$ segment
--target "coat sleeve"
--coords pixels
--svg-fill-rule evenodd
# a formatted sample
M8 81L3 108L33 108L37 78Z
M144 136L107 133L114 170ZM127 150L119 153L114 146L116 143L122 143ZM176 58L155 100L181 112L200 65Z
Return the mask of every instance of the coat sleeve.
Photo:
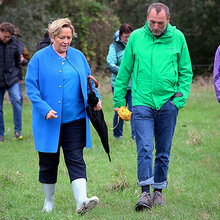
M218 102L220 102L220 45L217 50L216 50L214 62L213 77L213 81L214 85L217 98Z
M134 56L132 46L132 42L133 38L132 33L130 36L124 52L122 60L118 74L116 80L114 87L113 103L114 107L114 108L118 108L122 106L126 106L126 102L125 98L127 91L129 80L130 80L133 69L134 60Z
M39 84L39 70L38 66L39 60L35 57L37 56L33 56L33 57L29 63L27 70L26 79L25 78L26 89L27 95L31 102L33 107L34 107L34 110L36 110L43 116L41 117L46 117L46 115L52 108L48 105L46 101L44 101L40 91Z
M177 92L182 92L182 96L180 97L176 97L173 99L173 103L177 106L178 109L180 109L185 106L187 100L189 95L193 75L191 62L189 53L186 41L184 36L182 33L181 37L181 41L182 41L181 45L182 45L180 53L178 59L178 73Z
M114 44L111 44L109 47L109 49L107 57L107 67L111 72L112 73L117 75L119 70L119 66L117 64L117 55L116 50Z

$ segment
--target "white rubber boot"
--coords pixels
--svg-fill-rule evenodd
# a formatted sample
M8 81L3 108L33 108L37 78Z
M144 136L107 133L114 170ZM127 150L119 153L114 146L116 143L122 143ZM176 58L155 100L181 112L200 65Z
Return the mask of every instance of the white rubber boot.
M90 197L92 198L87 198L87 192L86 179L82 178L80 178L73 181L72 182L72 188L75 200L76 200L76 209L77 213L82 215L89 211L90 210L94 208L95 208L99 201L99 200L96 196Z
M53 210L54 202L54 196L55 188L55 184L43 184L42 182L42 187L45 195L45 199L44 206L42 211L49 212L51 212Z

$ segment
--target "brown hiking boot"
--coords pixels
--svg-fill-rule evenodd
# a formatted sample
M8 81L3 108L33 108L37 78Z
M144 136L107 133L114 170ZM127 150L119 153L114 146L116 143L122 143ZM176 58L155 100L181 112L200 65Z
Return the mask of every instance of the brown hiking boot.
M165 205L165 201L161 192L157 191L156 190L153 194L152 198L154 206L155 205L161 205L161 206Z
M136 211L140 211L146 209L151 209L153 205L153 202L151 197L150 194L151 193L143 192L140 197L138 203L136 205L135 209Z

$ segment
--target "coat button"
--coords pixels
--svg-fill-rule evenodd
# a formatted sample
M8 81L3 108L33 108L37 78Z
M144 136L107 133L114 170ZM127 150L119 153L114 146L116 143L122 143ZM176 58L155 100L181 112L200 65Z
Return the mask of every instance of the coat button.
M58 103L61 103L61 101L58 101Z
M58 87L61 88L61 85Z
M63 72L61 70L58 72Z

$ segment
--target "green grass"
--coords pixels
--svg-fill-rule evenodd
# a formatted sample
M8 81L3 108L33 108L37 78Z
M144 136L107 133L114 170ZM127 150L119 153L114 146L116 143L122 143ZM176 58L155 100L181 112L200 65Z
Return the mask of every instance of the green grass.
M204 85L197 83L193 84L187 105L180 111L173 141L168 178L168 187L164 192L167 206L154 208L150 211L135 213L134 208L140 194L140 190L137 186L136 144L131 140L130 124L126 122L124 126L124 135L122 143L113 139L111 131L113 114L112 97L109 78L101 79L101 87L102 101L105 118L109 128L109 138L112 160L110 164L96 133L92 128L93 149L85 149L84 155L87 166L88 184L88 196L97 195L100 200L99 206L81 218L75 213L75 203L62 154L61 157L55 195L55 206L53 212L49 214L41 212L44 200L44 196L38 178L38 155L34 148L33 136L31 126L31 105L26 99L23 108L23 131L24 141L13 141L13 125L11 104L6 100L4 104L4 113L6 133L4 142L0 143L0 219L119 219L220 219L220 168L219 164L220 154L220 106L216 99L212 84Z

